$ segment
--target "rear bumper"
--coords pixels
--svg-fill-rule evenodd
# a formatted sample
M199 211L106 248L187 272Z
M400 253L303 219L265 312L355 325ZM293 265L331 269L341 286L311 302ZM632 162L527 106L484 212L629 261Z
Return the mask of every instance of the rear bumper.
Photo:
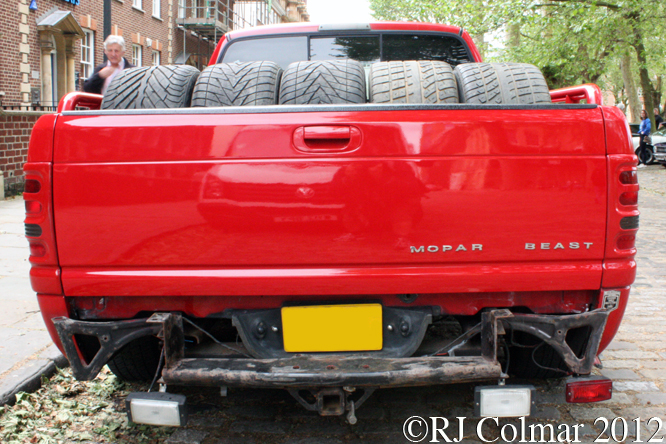
M379 353L292 354L273 358L259 359L243 357L194 357L186 355L182 315L169 313L157 314L148 319L107 322L85 322L60 317L53 320L76 378L86 380L93 379L111 356L131 340L144 335L156 335L164 340L165 366L161 375L166 384L187 385L233 386L276 388L343 387L396 387L480 381L505 377L498 356L499 340L508 330L528 332L553 347L562 358L572 374L585 375L591 372L609 312L603 309L575 315L528 315L512 314L509 310L501 309L482 313L481 322L437 352L426 356L399 357L383 356ZM96 356L88 361L84 360L76 344L75 335L89 335L99 338L100 348ZM585 349L576 356L566 341L568 330L587 326L590 332ZM456 348L476 336L480 338L480 354L476 356L454 356Z
M479 357L466 357L392 358L317 356L296 356L291 358L273 359L183 359L163 371L162 375L166 384L187 385L238 386L264 388L299 388L322 387L394 387L468 382L501 378L502 370L499 362Z

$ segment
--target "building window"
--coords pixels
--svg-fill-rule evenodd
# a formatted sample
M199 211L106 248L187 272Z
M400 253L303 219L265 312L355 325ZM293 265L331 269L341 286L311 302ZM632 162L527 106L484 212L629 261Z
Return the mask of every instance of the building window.
M160 52L158 51L153 51L152 54L152 64L153 66L157 66L160 65Z
M178 0L178 18L185 18L186 16L186 0Z
M83 79L85 80L89 78L92 74L94 69L94 32L89 30L84 30L84 36L81 42L81 65L83 69Z
M153 8L152 15L157 18L160 18L161 10L161 0L153 0Z
M133 0L132 3L133 7L138 9L141 10L142 10L142 0Z
M143 66L142 65L142 47L139 45L132 45L132 64L137 67Z

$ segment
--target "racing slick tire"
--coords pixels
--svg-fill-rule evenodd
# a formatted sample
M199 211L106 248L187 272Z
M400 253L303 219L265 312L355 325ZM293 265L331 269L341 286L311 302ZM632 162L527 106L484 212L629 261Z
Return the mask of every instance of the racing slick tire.
M145 336L137 339L127 344L114 355L108 362L109 369L120 379L124 381L151 381L158 369L161 351L160 341L155 336Z
M458 103L458 92L456 79L451 66L447 63L439 61L421 60L423 61L395 61L374 63L370 69L368 86L371 103L400 103L429 104Z
M276 63L267 61L259 62L235 63L221 63L210 66L203 70L194 87L192 102L192 107L245 106L251 106L274 105L278 103L279 85L283 70Z
M549 92L549 88L541 71L533 65L520 63L466 63L455 67L454 72L457 82L460 103L477 104L516 104L520 105L541 104L548 104L552 103Z
M341 60L339 61L321 61L299 62L290 64L282 77L279 100L281 104L293 105L310 104L357 104L366 102L366 95L365 72L361 63L353 60Z
M121 71L111 82L103 98L101 109L145 109L168 108L181 108L190 106L193 87L199 75L199 70L189 65L163 65L158 66L131 68Z

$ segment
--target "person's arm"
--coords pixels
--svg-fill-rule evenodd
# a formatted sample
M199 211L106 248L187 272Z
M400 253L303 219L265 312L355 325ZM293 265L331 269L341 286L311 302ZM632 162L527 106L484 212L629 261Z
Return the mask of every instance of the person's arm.
M89 78L85 80L83 87L83 91L86 92L96 94L101 94L104 82L105 79L100 76L99 72L105 65L101 65L94 69L93 74Z

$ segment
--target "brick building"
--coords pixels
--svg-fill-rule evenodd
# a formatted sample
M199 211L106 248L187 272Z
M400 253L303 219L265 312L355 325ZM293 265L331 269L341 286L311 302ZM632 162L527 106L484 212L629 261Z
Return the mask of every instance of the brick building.
M105 35L105 2L112 12L106 21L111 34L122 35L126 42L125 58L133 64L142 66L187 63L201 69L205 67L217 41L229 30L264 24L309 20L304 0L2 0L0 15L0 68L0 170L3 174L5 188L22 183L22 167L27 155L27 137L32 126L42 112L51 112L65 94L80 89L84 81L104 59L103 46Z

